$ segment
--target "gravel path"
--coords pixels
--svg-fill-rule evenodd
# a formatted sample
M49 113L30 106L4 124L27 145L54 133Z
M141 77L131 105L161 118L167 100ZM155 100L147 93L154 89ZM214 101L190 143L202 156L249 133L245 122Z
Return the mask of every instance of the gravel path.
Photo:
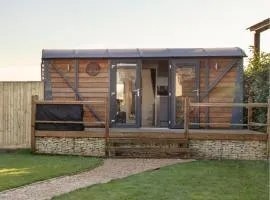
M35 183L22 187L4 192L0 192L0 199L7 200L37 200L50 199L54 196L73 191L74 190L96 184L108 182L112 180L121 178L145 171L159 168L165 166L174 164L179 163L191 162L193 160L169 159L105 159L103 165L94 169L90 171L81 173L76 175L62 177L51 179L44 181Z

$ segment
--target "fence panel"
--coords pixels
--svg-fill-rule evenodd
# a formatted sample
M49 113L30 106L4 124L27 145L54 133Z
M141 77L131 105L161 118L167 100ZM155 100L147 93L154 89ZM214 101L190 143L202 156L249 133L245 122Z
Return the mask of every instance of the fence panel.
M43 82L0 82L0 148L30 148L31 134L31 99L32 95L38 95L40 99L43 99L44 89Z

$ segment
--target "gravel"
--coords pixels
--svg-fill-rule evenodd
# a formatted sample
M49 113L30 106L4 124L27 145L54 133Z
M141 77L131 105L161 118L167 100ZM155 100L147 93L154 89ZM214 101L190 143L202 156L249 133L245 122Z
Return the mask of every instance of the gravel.
M105 159L103 165L96 168L90 171L82 173L75 175L60 177L39 182L2 192L0 192L0 199L7 200L37 200L50 199L54 196L57 196L64 193L70 192L77 189L86 187L91 185L108 182L114 179L118 179L149 170L153 170L161 167L178 163L183 163L190 162L193 160L170 159Z

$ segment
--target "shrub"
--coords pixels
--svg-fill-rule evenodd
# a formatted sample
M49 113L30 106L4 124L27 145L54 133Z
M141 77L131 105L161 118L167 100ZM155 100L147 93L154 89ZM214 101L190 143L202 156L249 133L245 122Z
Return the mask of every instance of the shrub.
M253 103L254 102L259 102L263 103L268 101L269 95L270 86L269 82L270 82L269 78L270 70L270 54L265 53L257 54L255 52L254 56L249 59L249 63L244 73L244 80L245 94L244 98L246 103L248 100L248 98L252 98ZM257 109L253 109L253 121L256 122L265 123L266 121L266 115L267 109L263 108L259 108Z

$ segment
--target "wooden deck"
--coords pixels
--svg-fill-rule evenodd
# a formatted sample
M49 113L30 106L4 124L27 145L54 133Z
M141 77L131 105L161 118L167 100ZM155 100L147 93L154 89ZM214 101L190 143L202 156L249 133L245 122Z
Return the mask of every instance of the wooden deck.
M267 134L249 130L239 130L204 129L190 129L189 138L186 138L183 129L152 128L111 128L108 136L106 139L104 132L104 128L92 128L84 131L35 131L35 137L46 137L69 138L95 138L105 140L106 155L109 157L134 158L188 158L193 154L192 150L189 146L190 141L201 140L213 140L252 141L267 141Z
M106 154L112 157L116 156L129 157L170 157L189 156L189 145L193 142L204 142L196 140L219 140L230 141L248 141L267 141L267 155L270 155L270 98L268 103L191 103L189 98L184 98L184 120L183 129L153 128L109 128L109 119L108 115L109 111L107 100L104 103L105 114L104 121L101 122L105 128L86 128L85 131L39 131L35 129L35 123L59 123L68 124L72 123L81 124L90 124L93 122L77 121L36 121L35 115L36 111L36 106L39 104L72 104L80 104L85 105L98 103L94 101L90 102L80 101L76 102L46 101L38 101L36 96L32 96L31 145L33 152L35 152L35 144L36 137L46 137L69 138L95 138L99 141L104 139ZM198 123L190 122L190 110L192 107L201 108L223 107L228 108L242 107L248 109L248 121L246 124L230 123L224 122ZM252 108L256 107L268 107L267 123L254 123L251 116ZM267 133L263 133L250 130L254 127L267 127ZM211 127L212 129L190 129L194 125L206 127ZM239 127L236 129L214 129L212 127Z
M267 140L267 134L260 132L250 130L246 129L231 129L227 130L223 129L189 129L189 139L192 140ZM110 128L109 138L164 138L171 139L184 138L184 129L179 129L157 128ZM89 128L84 131L35 131L35 136L40 137L89 137L100 138L104 137L104 128Z

